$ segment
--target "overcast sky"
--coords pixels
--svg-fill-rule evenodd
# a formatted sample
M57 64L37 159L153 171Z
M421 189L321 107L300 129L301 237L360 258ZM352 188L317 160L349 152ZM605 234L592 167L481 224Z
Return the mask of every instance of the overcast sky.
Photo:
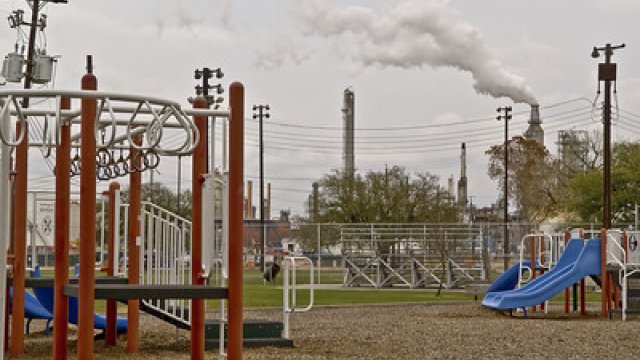
M86 55L92 53L100 90L149 95L176 100L187 106L186 98L193 95L193 69L205 67L222 67L225 86L236 80L245 83L248 119L253 104L270 104L272 117L265 122L265 178L272 183L273 215L286 208L303 216L312 181L341 166L342 91L350 86L356 94L356 171L383 170L385 166L402 165L411 173L426 171L439 176L444 186L451 175L457 182L460 172L460 142L467 142L469 194L477 205L489 205L498 198L497 184L487 178L487 147L503 142L503 124L495 120L497 106L513 105L515 115L509 130L511 135L520 135L526 128L530 102L540 103L546 146L555 154L558 129L599 129L598 112L590 112L596 93L597 61L590 57L592 47L625 42L628 48L616 52L613 59L619 64L618 107L621 113L612 130L617 139L637 140L640 131L636 125L640 120L640 45L638 37L639 0L595 0L535 1L513 0L453 1L419 0L384 1L372 0L125 0L93 1L70 0L66 5L48 4L47 52L61 55L54 85L58 89L78 89ZM257 122L246 120L246 176L258 184ZM156 179L176 188L176 161L164 158ZM0 30L0 43L5 52L11 51L17 39L17 32L6 27ZM35 188L50 186L50 178L33 159L32 175ZM1 1L0 10L6 17L13 8L27 8L23 0ZM190 185L189 162L184 161L183 189Z

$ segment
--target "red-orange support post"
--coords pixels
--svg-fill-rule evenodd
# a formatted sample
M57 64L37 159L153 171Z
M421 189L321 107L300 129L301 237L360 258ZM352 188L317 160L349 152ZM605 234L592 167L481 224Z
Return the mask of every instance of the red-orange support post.
M570 291L567 287L564 291L564 313L567 314L570 312ZM570 232L565 230L564 235L564 240L565 250L567 244L570 237Z
M70 154L71 150L70 131L71 125L67 121L61 125L61 141L57 148L56 155L56 181L55 219L54 286L53 353L54 360L67 360L68 313L68 299L63 290L64 286L69 280L69 245L70 193ZM71 104L69 98L61 98L61 109L68 110Z
M204 285L202 270L202 228L203 224L202 207L203 203L202 194L202 183L207 170L207 153L208 147L207 116L195 115L194 122L200 135L200 139L194 150L192 157L192 239L191 260L192 264L191 275L191 280L193 285ZM191 299L192 312L191 319L191 359L199 360L204 358L204 342L205 332L204 319L205 317L204 300L200 299ZM207 108L207 102L204 97L198 96L193 102L193 107L197 109L203 109ZM210 218L206 221L212 221Z
M28 127L24 127L24 139L16 148L16 160L15 169L16 173L15 177L14 214L13 222L14 226L14 253L15 257L13 265L13 294L12 309L11 342L10 353L12 357L18 356L24 352L24 317L25 295L25 271L27 212L26 206L27 200L28 156ZM16 134L20 137L22 129L20 125L16 123Z
M607 229L603 228L601 232L601 318L606 319L608 315L608 300L609 298L607 292L608 287L607 264Z
M109 187L108 197L109 209L109 225L108 223L109 235L107 245L109 256L107 260L107 276L115 276L115 270L118 265L115 261L117 254L113 254L116 248L114 243L119 240L116 237L116 226L119 226L119 219L116 218L116 208L118 205L116 202L116 196L121 186L116 182L112 182ZM114 346L117 342L117 303L115 299L108 299L106 303L106 319L105 340L105 344L109 346Z
M80 204L81 208L80 219L79 264L80 268L79 279L79 294L77 355L78 359L92 359L94 347L93 339L94 317L94 301L95 277L94 268L95 262L96 230L95 212L96 204L96 149L95 128L97 101L91 98L82 98L81 103L81 163L80 186ZM92 73L91 61L88 56L88 70L81 80L81 90L97 90L97 79Z
M229 140L229 230L229 281L228 288L229 296L228 301L229 305L228 322L228 344L227 351L229 360L241 360L243 351L243 256L243 206L244 196L243 192L244 162L244 86L237 81L230 85L230 102L231 114Z
M139 265L140 255L138 241L138 237L140 234L140 224L139 217L141 213L141 194L142 190L141 173L135 171L130 174L129 197L128 236L127 246L129 260L128 263L128 284L139 284L140 263ZM134 353L139 351L139 304L140 300L131 298L128 302L127 352ZM142 153L138 150L131 147L130 154L131 152L130 169L141 168ZM142 142L138 134L132 140L138 145Z

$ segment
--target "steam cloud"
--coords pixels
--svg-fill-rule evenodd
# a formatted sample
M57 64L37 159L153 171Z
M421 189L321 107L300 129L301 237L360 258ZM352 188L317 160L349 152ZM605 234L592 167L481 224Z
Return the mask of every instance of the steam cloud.
M340 7L332 0L294 1L292 13L299 22L305 35L316 35L328 38L352 36L357 44L353 51L354 58L366 66L417 68L427 65L433 67L451 67L470 72L474 80L473 86L477 92L495 97L507 97L518 103L536 104L537 100L523 78L504 69L500 63L491 57L491 53L478 29L464 19L460 13L450 7L448 0L409 0L378 12L368 8L357 6Z
M311 57L311 53L303 47L286 37L278 37L276 41L272 42L269 46L255 53L254 67L261 70L271 70L279 68L288 63L299 65Z

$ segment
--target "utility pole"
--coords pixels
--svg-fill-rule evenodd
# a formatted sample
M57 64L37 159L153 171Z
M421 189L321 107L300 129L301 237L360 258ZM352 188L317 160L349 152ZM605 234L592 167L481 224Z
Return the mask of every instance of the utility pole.
M31 22L24 21L24 11L20 10L15 10L8 18L10 28L17 28L21 26L26 25L30 27L26 64L25 78L24 83L24 89L30 89L33 81L33 75L35 64L34 59L36 52L36 38L38 27L42 32L47 24L47 16L40 13L41 8L49 2L54 3L67 3L67 0L32 0L31 5L32 9L31 14ZM22 104L23 108L29 108L29 98L24 98Z
M208 81L215 76L217 80L222 78L224 74L220 68L213 69L206 67L194 70L194 79L198 80L202 80L202 84L195 85L195 90L196 96L203 96L209 108L212 104L216 110L220 103L224 101L224 97L218 96L225 92L221 83L212 86ZM181 155L178 158L178 166L177 205L179 211L181 202ZM210 136L211 150L211 154L213 154L214 138L213 128L212 127ZM209 153L207 153L207 170L214 170L209 168ZM209 91L214 89L217 96L211 95ZM189 97L187 102L193 103L194 99L193 97ZM207 132L209 128L209 124L207 121ZM153 168L151 172L153 180Z
M508 122L512 117L511 112L513 107L500 107L496 110L500 115L495 118L499 121L504 120L505 127L504 128L504 200L504 215L504 246L503 250L504 258L504 270L506 271L509 265L509 261L508 257L509 253L508 214Z
M253 116L254 119L259 119L259 154L260 152L259 161L260 183L260 213L261 235L261 265L263 274L266 268L265 265L265 254L266 250L265 235L265 218L264 195L264 161L263 126L263 119L267 117L267 120L270 116L268 112L270 109L269 105L254 105L253 108L254 113Z
M220 105L225 99L219 95L225 93L221 83L212 86L209 81L215 75L216 79L220 79L225 75L220 68L213 69L206 67L200 69L196 69L194 72L194 78L197 80L202 80L202 84L196 85L195 90L197 96L202 96L205 98L208 108L213 105L214 109L218 109ZM211 138L211 154L213 154L214 134L212 127L210 136ZM209 153L207 153L207 170L209 170ZM215 95L211 95L209 91L215 89ZM194 100L191 97L187 99L191 104ZM209 130L209 122L207 122L207 133Z
M591 55L594 59L599 57L601 50L605 55L605 62L599 64L598 78L598 82L604 81L603 129L604 165L603 176L603 228L610 229L612 225L611 222L611 82L616 81L617 73L617 64L611 62L611 58L614 50L624 48L625 44L614 46L607 44L603 47L594 47Z

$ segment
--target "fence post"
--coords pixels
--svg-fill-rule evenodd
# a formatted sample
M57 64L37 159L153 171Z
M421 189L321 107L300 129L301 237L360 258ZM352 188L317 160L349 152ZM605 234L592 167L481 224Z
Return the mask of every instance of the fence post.
M317 283L320 284L321 282L321 277L320 273L321 261L321 225L317 223L316 226L317 247L318 258L317 261L317 267L318 271L317 278Z

